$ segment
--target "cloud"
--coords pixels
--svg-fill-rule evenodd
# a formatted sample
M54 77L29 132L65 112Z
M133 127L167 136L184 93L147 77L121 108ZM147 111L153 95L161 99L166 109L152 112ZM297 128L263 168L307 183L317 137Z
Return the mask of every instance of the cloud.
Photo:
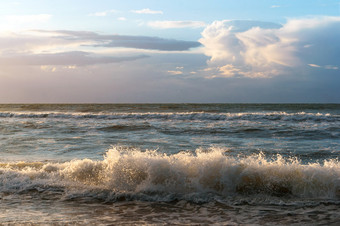
M43 65L39 67L41 68L40 69L43 71L48 72L52 72L52 73L56 71L58 69L56 67L48 65Z
M321 68L337 70L339 62L336 60L340 58L340 43L336 40L340 40L340 17L314 17L316 18L298 19L293 19L289 20L283 25L266 22L256 21L226 20L214 22L205 28L199 41L204 45L203 52L210 57L208 64L209 68L214 68L214 77L271 77L288 73L288 71L301 69L308 65L315 68L319 65L330 65ZM307 62L315 62L315 64L310 64Z
M44 33L48 33L53 34L53 38L74 43L80 42L82 45L86 45L94 47L107 47L105 48L114 47L119 47L141 49L151 50L172 51L183 51L200 46L201 44L195 41L186 41L171 39L166 39L157 37L139 36L115 35L101 35L94 32L80 31L67 31L62 30L58 31L38 31Z
M319 66L321 65L311 64L307 64L311 67L318 68L323 68L329 70L337 70L340 68L337 66L331 65Z
M312 67L320 68L321 66L314 64L307 64Z
M152 10L148 8L143 8L145 9L137 10L132 10L131 12L139 14L163 14L163 11L158 11Z
M170 71L172 70L166 72L170 73L168 74L175 75L180 75L184 73L181 71Z
M205 27L206 25L204 22L200 21L153 21L148 23L148 26L155 28L163 29L180 28L196 28Z
M133 36L120 36L116 35L111 37L109 42L104 44L99 45L99 46L108 47L123 47L127 48L146 49L152 50L171 51L183 51L200 46L201 45L199 42L191 41L186 41L170 39L166 39L155 37Z
M52 17L52 15L48 14L28 14L26 15L9 15L5 16L2 18L2 22L0 25L0 30L18 30L27 29L33 25L42 24L47 23Z
M111 13L115 13L118 11L114 10L106 10L108 11L97 12L89 14L89 16L93 16L102 17L106 16Z
M41 70L49 70L53 72L55 71L55 67L50 67L47 65L68 65L68 67L80 66L98 64L104 64L121 62L126 61L131 61L148 57L149 56L143 55L123 57L109 57L97 56L93 54L87 52L77 51L72 52L68 52L49 54L37 54L25 55L13 57L0 57L0 65L35 65L37 66L42 65Z
M332 70L338 70L339 68L339 67L331 65L327 65L326 64L325 69Z
M120 17L118 18L117 19L117 20L121 21L125 21L128 20L124 17Z
M21 64L27 62L27 64L59 64L61 57L75 63L61 63L65 64L85 65L95 63L105 63L116 62L122 60L128 60L141 59L140 55L136 55L136 49L144 50L171 51L185 51L201 45L199 42L191 41L185 41L170 39L165 39L156 37L138 36L106 35L98 34L94 32L63 30L58 31L40 30L32 30L34 31L20 32L0 33L0 57L2 62L7 62L12 66L14 62ZM114 49L119 47L119 51Z
M17 23L26 23L41 22L45 22L49 20L53 16L49 14L38 14L36 15L12 15L6 16L6 19L9 21L15 21Z
M148 50L167 51L185 51L201 45L199 42L191 41L185 41L170 39L165 39L157 37L137 36L111 35L102 35L94 32L82 31L61 30L57 31L41 30L31 30L33 31L22 32L0 33L0 65L74 65L79 66L97 64L105 64L125 61L129 61L141 59L147 57L146 55L140 55L136 49L144 50ZM120 48L116 52L115 48Z
M218 68L222 76L223 75L225 77L232 77L236 74L240 72L240 69L236 68L231 64L228 64Z
M168 70L167 73L173 75L182 75L183 73L183 71L184 67L182 66L177 66L176 65L175 70Z

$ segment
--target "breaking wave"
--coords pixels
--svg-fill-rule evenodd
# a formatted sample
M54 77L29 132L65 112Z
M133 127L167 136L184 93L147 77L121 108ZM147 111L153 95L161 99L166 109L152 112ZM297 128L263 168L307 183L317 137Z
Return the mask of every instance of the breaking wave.
M173 113L167 112L163 113L159 112L135 113L77 113L55 112L0 112L0 118L63 118L86 119L158 119L165 120L163 119L174 120L272 120L295 121L327 121L331 122L340 121L340 115L334 115L327 113L311 113L301 112L295 113L279 112L273 111L275 112L254 112L232 113L219 113L197 112L179 112Z
M217 199L227 200L231 197L239 196L246 197L257 197L261 196L274 197L283 197L287 199L303 199L340 201L340 162L336 159L325 160L321 163L302 164L298 159L292 158L286 159L279 155L269 159L263 153L245 157L237 157L227 156L224 149L214 148L207 150L197 150L193 153L183 152L172 155L168 155L149 150L145 151L118 146L108 150L102 161L96 161L88 159L76 160L63 163L30 162L0 163L0 194L8 194L34 192L66 199L82 198L112 202L123 200L167 201L182 200L197 202L206 202Z

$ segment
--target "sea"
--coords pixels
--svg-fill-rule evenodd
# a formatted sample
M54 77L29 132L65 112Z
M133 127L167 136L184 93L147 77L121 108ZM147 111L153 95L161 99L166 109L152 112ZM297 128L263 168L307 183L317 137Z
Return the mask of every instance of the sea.
M340 104L0 104L0 225L289 225L340 225Z

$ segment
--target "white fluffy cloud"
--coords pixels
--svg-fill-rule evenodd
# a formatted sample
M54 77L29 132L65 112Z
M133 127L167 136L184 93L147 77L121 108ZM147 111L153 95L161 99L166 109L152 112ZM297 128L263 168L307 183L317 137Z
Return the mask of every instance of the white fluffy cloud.
M288 70L308 66L316 68L316 65L327 65L321 68L337 70L339 66L337 60L340 56L340 43L335 40L340 40L340 17L316 17L318 18L298 19L293 19L282 25L267 22L231 20L216 21L206 27L202 34L200 41L204 46L204 53L210 57L208 63L210 70L214 72L213 77L231 77L235 76L256 77L272 77L276 75L283 74Z
M153 21L148 23L148 26L155 28L163 29L180 28L196 28L205 27L206 25L204 22L200 21Z

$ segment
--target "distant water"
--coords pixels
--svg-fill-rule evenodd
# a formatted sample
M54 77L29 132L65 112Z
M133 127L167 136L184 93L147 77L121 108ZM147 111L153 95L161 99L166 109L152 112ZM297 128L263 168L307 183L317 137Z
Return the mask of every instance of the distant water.
M156 224L211 224L224 225L255 224L302 225L306 224L335 225L340 222L340 164L338 159L340 152L340 105L332 104L113 104L51 105L20 104L16 105L0 105L0 224Z

